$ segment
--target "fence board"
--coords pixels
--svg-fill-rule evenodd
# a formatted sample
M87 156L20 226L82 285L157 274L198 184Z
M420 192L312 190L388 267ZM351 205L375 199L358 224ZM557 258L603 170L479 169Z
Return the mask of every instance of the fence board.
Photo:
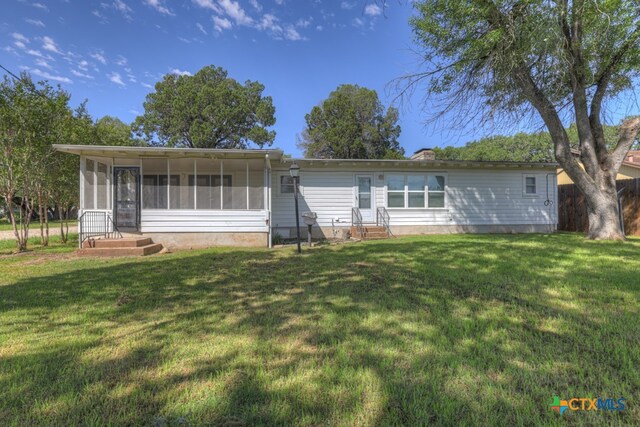
M588 219L586 202L584 196L575 184L558 185L558 230L584 232L588 231ZM622 208L624 220L625 234L630 235L640 235L640 178L635 179L621 180L616 182L618 191L623 189L622 198Z

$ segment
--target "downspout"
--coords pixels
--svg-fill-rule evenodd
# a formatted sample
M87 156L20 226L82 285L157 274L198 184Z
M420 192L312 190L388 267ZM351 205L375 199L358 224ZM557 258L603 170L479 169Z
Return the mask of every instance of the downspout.
M547 207L548 221L548 233L552 233L553 231L552 217L551 212L553 204L554 206L554 201L549 198L549 179L550 175L551 175L555 176L555 172L554 174L547 173L546 176L546 196L547 196L545 201L543 205ZM557 184L556 187L557 189Z
M621 188L621 189L617 191L617 198L619 214L620 228L623 235L624 237L625 233L624 220L622 206L622 195L624 191L624 188Z

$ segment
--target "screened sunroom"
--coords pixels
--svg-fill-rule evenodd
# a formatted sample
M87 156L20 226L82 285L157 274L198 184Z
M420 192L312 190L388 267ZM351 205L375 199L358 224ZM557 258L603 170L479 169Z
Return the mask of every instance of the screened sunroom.
M79 222L90 219L109 229L114 228L120 231L146 233L269 233L270 162L281 158L282 152L278 150L236 150L184 149L149 147L117 147L61 145L55 147L60 151L80 155L80 199Z

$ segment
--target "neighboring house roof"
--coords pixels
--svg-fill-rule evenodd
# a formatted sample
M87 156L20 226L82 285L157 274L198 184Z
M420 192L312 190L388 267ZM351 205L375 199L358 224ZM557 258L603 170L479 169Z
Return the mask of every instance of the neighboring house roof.
M618 180L631 179L640 177L640 162L635 162L624 160L621 165L616 178ZM557 173L558 178L557 179L559 185L574 183L566 173L563 168L558 168ZM631 154L631 160L636 156L640 155L640 151L636 150L637 151L630 151L626 158L629 159L629 154ZM577 149L572 149L572 154L577 157L578 157L580 153ZM581 168L582 164L578 158Z
M368 166L387 167L434 167L477 168L497 168L501 169L518 168L528 169L532 168L556 170L558 163L540 163L489 161L462 161L411 159L402 160L394 159L328 159L290 158L283 157L283 151L278 149L262 149L258 150L246 149L207 149L185 148L149 147L109 146L87 145L54 144L54 149L61 152L87 156L110 157L169 157L174 158L191 157L240 159L263 158L267 154L271 160L279 160L284 164L295 162L301 165L312 166L353 166L364 167Z

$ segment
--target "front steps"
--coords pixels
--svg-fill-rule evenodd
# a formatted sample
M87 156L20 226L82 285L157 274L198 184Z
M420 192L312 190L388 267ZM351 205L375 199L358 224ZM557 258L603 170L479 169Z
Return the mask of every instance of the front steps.
M129 237L118 239L89 239L83 242L83 247L77 251L78 255L83 256L101 256L105 257L118 256L145 256L160 252L163 248L162 244L157 243L153 243L152 239L140 237Z
M361 233L359 232L358 227L352 226L351 229L351 237L357 238L365 240L383 239L390 238L389 234L384 227L380 226L367 225L363 225L362 229L365 232Z

